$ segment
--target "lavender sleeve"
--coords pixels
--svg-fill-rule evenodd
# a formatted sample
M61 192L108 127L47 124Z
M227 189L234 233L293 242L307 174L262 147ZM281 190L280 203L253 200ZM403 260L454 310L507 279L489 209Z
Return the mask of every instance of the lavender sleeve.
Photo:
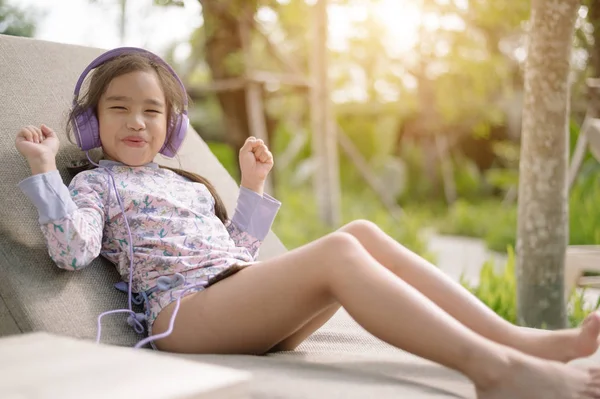
M38 211L39 219L39 224L45 224L51 221L61 219L74 212L77 208L68 189L64 184L58 170L45 173L33 175L21 181L18 186L34 205Z
M100 254L104 219L104 209L99 194L100 187L94 181L89 174L81 173L74 178L69 188L64 184L58 171L53 171L31 176L21 181L18 186L38 210L40 227L47 243L49 255L59 267L68 270L79 270L87 265Z
M232 220L241 230L262 241L268 233L271 227L275 217L281 205L281 203L267 194L262 195L241 186L236 207Z
M256 259L260 245L267 235L281 206L281 202L267 194L261 195L244 187L240 187L237 205L230 223L227 224L227 228L236 245L246 247Z

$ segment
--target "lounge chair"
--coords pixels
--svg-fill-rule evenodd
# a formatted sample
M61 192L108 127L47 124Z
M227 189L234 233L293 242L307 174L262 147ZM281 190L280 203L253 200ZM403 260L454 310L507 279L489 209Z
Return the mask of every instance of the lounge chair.
M30 174L27 164L14 147L14 136L23 125L45 123L59 131L61 146L57 159L59 169L66 183L71 177L65 168L70 162L81 158L81 151L68 142L64 134L65 111L71 103L74 85L79 74L89 62L104 50L0 35L0 193L0 337L41 331L92 342L96 334L96 318L102 311L126 307L126 296L112 287L119 279L117 272L106 260L98 258L86 269L73 273L58 269L49 257L37 220L37 212L17 187L17 183ZM392 347L367 333L341 309L333 319L314 334L295 351L261 356L220 356L216 355L184 356L195 361L250 371L253 377L250 388L252 398L473 398L475 393L472 384L460 374ZM237 184L191 127L178 160L156 159L161 163L183 167L208 177L215 185L231 213L237 198ZM122 316L103 318L103 343L118 346L131 346L140 339L126 324ZM267 238L261 251L261 260L282 254L286 250L272 231Z

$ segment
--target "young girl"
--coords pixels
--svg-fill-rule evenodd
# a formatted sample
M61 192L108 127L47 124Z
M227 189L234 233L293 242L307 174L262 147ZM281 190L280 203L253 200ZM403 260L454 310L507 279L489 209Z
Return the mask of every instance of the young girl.
M20 187L38 208L40 226L47 240L50 255L59 267L74 271L84 267L100 254L115 264L132 291L145 301L145 315L130 315L129 322L136 327L145 320L159 350L176 352L261 354L278 350L293 350L343 306L357 322L374 335L399 348L462 372L474 382L479 398L600 398L600 368L580 369L564 363L596 351L600 320L594 313L577 329L552 332L518 327L506 322L438 269L390 238L373 223L358 220L309 244L272 259L255 263L260 244L269 230L281 203L263 192L264 182L273 165L273 156L263 142L249 137L239 154L242 177L239 198L233 217L229 220L221 199L207 180L191 173L159 167L153 160L159 152L171 156L177 151L187 127L187 93L171 68L157 56L141 50L125 48L106 53L87 68L78 83L68 126L83 150L101 146L104 157L98 168L77 173L68 189L63 183L54 163L59 146L57 135L46 125L24 127L16 136L16 146L31 166L32 176L20 182ZM92 73L86 95L79 96L79 88L88 71Z

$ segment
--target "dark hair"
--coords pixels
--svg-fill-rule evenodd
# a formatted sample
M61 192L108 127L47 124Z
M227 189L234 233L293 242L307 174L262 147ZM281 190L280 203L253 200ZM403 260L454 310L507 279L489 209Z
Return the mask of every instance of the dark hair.
M112 80L117 77L128 73L140 71L155 72L165 96L167 115L167 125L170 127L174 125L175 115L184 110L186 97L190 101L186 93L182 91L179 82L164 65L142 54L133 53L118 56L104 63L92 71L89 76L89 83L86 90L80 94L76 104L69 112L67 118L66 129L68 138L71 143L76 144L73 134L75 129L74 124L76 117L82 114L87 109L92 109L97 117L97 107L101 97ZM214 187L208 180L194 173L179 169L161 166L163 168L168 169L194 182L204 184L209 190L215 201L215 214L224 224L227 220L227 212L224 204ZM86 160L71 169L73 173L93 167ZM166 139L167 145L170 145L172 131L169 127Z

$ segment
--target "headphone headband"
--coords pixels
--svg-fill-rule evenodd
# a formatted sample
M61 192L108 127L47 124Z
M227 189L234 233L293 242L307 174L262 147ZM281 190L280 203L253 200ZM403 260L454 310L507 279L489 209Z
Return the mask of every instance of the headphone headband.
M155 54L145 49L134 47L120 47L108 51L102 54L92 61L84 70L77 81L74 91L74 101L76 101L83 83L88 74L94 69L108 61L121 55L136 53L142 54L166 67L169 71L176 79L181 88L184 93L186 92L185 86L171 66L161 58ZM187 108L188 103L187 96L184 96L184 104Z

